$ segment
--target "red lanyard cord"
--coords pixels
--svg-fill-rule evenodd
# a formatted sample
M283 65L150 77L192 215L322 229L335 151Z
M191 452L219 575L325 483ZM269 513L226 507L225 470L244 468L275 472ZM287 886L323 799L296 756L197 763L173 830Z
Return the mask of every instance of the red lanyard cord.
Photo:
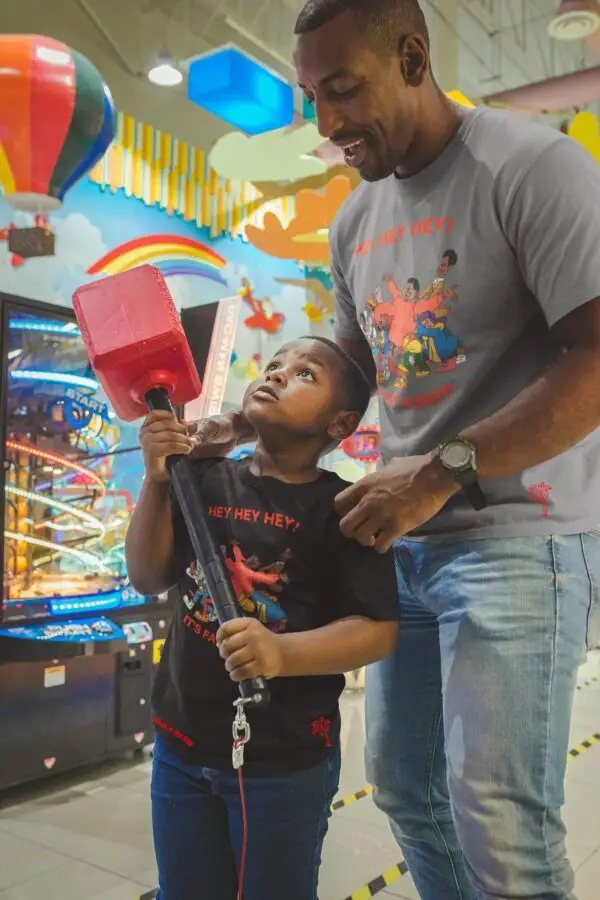
M243 900L243 894L246 864L248 841L248 827L246 802L243 778L243 767L239 767L238 772L239 787L240 793L243 830L243 837L238 879L238 887L237 900Z
M236 713L232 729L233 738L232 757L233 768L238 772L243 831L242 848L239 868L237 900L243 900L243 893L247 854L248 840L248 823L246 801L243 777L244 751L251 734L250 725L246 717L244 708L245 700L241 698L235 701Z

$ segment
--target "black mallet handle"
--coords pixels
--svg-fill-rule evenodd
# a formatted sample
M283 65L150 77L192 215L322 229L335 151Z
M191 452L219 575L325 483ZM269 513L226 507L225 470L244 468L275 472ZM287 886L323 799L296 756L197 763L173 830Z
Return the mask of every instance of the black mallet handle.
M219 546L214 538L202 500L198 484L192 473L189 461L185 456L171 456L166 460L174 491L185 521L196 559L202 568L220 625L232 620L243 617ZM242 698L252 707L265 706L269 701L269 692L266 682L262 677L242 681L239 686ZM162 388L153 388L144 397L149 410L164 410L176 415L166 390Z

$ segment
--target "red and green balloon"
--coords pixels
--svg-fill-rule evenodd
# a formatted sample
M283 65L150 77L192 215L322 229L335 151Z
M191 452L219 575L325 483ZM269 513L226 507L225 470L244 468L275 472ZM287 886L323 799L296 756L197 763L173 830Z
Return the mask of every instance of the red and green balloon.
M83 55L52 38L32 35L0 35L0 181L6 202L15 208L36 213L47 213L59 207L67 191L102 158L115 135L115 110L109 90L98 71Z

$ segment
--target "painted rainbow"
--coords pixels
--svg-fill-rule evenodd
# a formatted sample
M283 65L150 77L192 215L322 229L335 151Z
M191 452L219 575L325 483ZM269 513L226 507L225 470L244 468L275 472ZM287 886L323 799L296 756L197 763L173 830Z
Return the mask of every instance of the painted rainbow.
M88 275L113 275L143 264L155 265L165 277L183 275L204 278L225 286L227 283L222 273L227 261L208 246L192 239L172 234L155 234L131 240L118 246L96 261L88 270Z

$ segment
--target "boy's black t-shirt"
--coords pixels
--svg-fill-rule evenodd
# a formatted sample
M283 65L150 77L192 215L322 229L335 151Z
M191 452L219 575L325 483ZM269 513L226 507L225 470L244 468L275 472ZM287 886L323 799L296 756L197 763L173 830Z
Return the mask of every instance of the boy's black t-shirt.
M338 619L359 616L382 621L398 619L399 609L393 554L382 555L342 536L333 498L348 485L335 474L326 472L314 483L290 484L268 477L259 477L250 472L250 461L218 460L194 461L206 508L244 613L256 617L274 632L300 632L318 628ZM233 704L239 695L238 686L230 680L215 643L219 626L202 574L196 564L183 518L174 502L174 526L177 563L181 578L177 585L177 606L154 685L153 702L155 728L172 748L202 767L231 768ZM344 686L343 676L270 679L271 704L264 710L247 711L252 733L245 755L246 770L295 769L317 764L337 743L339 736L338 698Z

